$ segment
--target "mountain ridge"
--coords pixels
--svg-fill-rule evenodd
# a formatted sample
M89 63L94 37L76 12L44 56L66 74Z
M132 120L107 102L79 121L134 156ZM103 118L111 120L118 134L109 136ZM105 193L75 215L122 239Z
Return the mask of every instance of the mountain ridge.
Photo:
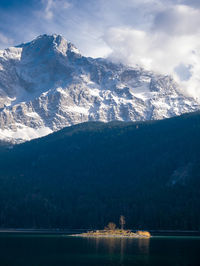
M147 71L139 67L130 67L120 64L116 64L105 59L95 59L82 56L76 47L71 43L66 41L62 36L54 34L55 35L42 35L30 42L6 49L0 52L0 139L17 143L40 137L61 129L67 126L89 121L98 121L107 122L115 120L124 121L141 121L162 119L179 115L188 112L192 112L200 109L200 105L193 98L183 95L174 80L169 76L165 76Z

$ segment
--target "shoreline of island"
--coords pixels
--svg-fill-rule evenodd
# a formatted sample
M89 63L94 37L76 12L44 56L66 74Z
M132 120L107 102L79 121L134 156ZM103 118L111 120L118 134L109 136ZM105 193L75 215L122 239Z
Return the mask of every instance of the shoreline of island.
M130 230L124 230L117 229L113 230L103 230L89 231L85 233L75 234L69 236L77 237L92 238L135 238L144 239L148 239L152 236L151 235L148 231L136 231L135 233Z
M146 239L151 237L151 234L149 233L151 232L138 230L139 231L134 232L128 229L124 229L125 222L126 224L125 218L122 214L119 219L119 223L121 227L121 229L116 227L116 224L112 222L109 222L107 226L102 230L89 231L85 233L70 235L72 236L79 237L105 238L146 238Z
M31 234L46 235L46 234L50 235L54 235L69 236L69 237L73 236L79 236L85 232L89 230L90 229L83 229L61 228L53 228L49 229L45 228L40 229L26 228L0 228L0 235L7 234ZM200 231L196 230L151 230L151 237L158 237L156 236L163 237L167 237L165 236L171 237L175 237L173 236L180 237L200 237ZM137 230L131 230L132 232ZM134 237L130 237L128 238L132 238ZM102 238L105 237L104 235Z

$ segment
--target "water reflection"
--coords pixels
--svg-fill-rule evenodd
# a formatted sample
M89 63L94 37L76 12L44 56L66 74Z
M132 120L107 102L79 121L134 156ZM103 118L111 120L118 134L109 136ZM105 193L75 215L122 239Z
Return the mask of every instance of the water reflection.
M138 239L138 245L139 249L142 254L149 254L149 250L150 238L146 239Z
M94 244L97 253L102 252L108 253L110 256L110 258L117 254L121 257L120 258L121 265L123 265L124 258L127 257L127 253L131 256L141 254L139 255L143 255L147 258L148 258L149 252L150 239L138 239L118 238L100 238L96 237L98 238L89 238L88 240L92 245Z

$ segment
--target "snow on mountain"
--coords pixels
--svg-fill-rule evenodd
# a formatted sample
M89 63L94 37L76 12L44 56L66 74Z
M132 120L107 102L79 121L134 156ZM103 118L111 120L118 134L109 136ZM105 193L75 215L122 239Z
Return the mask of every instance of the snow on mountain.
M31 42L23 44L0 51L0 138L14 142L20 142L43 136L67 126L88 121L102 121L106 122L114 120L127 121L135 121L159 119L167 118L200 109L199 104L192 98L186 96L181 93L177 85L170 76L165 76L150 72L138 67L133 68L119 64L112 63L105 59L95 59L82 56L78 50L72 43L68 42L60 35L42 35Z

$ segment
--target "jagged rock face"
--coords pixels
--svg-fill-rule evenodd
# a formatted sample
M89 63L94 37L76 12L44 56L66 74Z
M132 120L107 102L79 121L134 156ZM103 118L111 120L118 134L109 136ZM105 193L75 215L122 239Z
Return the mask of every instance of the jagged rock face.
M184 96L179 90L176 84L171 77L159 75L139 68L132 68L119 64L115 64L104 59L95 59L84 57L80 54L76 47L58 35L43 35L29 43L10 48L0 51L0 139L5 139L14 142L24 141L43 136L67 126L88 121L102 121L106 122L114 120L129 121L135 121L159 119L167 118L200 109L199 104L192 98Z

